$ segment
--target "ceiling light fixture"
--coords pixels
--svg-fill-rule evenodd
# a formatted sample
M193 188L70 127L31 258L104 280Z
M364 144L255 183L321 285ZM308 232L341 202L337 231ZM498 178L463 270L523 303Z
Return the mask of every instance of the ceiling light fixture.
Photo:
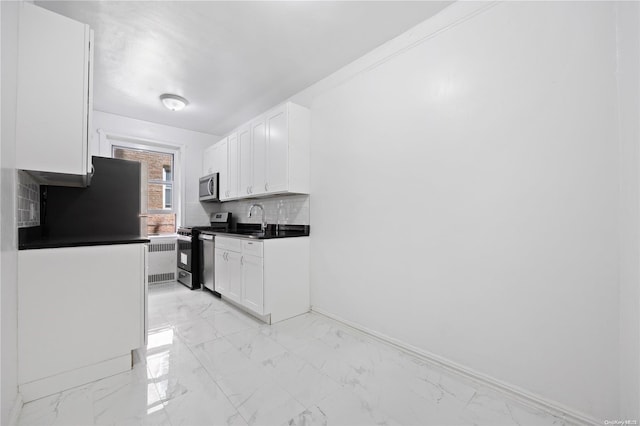
M161 94L160 99L166 108L173 111L178 111L183 109L189 102L184 98L180 96L172 94Z

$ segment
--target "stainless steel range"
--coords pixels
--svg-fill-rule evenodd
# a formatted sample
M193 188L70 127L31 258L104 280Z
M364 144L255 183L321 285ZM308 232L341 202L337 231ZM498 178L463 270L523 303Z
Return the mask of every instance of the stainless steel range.
M226 212L222 213L214 213L211 218L211 226L186 226L178 228L178 249L177 253L178 281L193 290L200 288L204 282L203 268L209 265L207 257L203 257L203 246L204 242L199 239L199 236L202 231L213 231L224 232L229 230L231 222L231 213Z
M177 281L192 289L196 289L200 287L198 279L194 280L193 277L194 268L193 261L193 248L195 244L193 242L193 227L180 227L177 232L178 236L177 265L178 268Z

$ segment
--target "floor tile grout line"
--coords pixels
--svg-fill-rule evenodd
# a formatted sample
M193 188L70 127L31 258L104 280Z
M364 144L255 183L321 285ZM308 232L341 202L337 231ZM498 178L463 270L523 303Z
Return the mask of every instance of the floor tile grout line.
M219 384L217 380L212 376L210 372L202 362L195 352L193 350L190 345L186 345L188 349L206 373L213 383L229 403L236 411L237 416L238 414L248 425L248 419L246 419L231 400L229 396ZM213 339L209 342L224 338L224 336L220 336L219 338Z

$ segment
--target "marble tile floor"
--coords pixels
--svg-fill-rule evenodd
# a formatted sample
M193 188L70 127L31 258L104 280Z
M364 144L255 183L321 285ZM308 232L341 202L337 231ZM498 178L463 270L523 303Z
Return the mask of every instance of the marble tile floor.
M310 313L270 326L260 322L207 292L189 290L176 282L153 286L149 292L149 324L148 347L134 352L134 368L130 371L25 404L18 422L20 426L43 425L144 425L197 426L230 425L284 426L341 425L570 425L566 420L526 406L446 372L318 314Z

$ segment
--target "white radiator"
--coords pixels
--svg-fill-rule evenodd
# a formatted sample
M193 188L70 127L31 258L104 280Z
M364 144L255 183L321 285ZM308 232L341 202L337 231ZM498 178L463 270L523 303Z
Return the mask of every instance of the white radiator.
M148 284L154 284L176 280L177 257L176 246L177 241L175 237L168 237L166 238L153 238L149 244L148 257Z

